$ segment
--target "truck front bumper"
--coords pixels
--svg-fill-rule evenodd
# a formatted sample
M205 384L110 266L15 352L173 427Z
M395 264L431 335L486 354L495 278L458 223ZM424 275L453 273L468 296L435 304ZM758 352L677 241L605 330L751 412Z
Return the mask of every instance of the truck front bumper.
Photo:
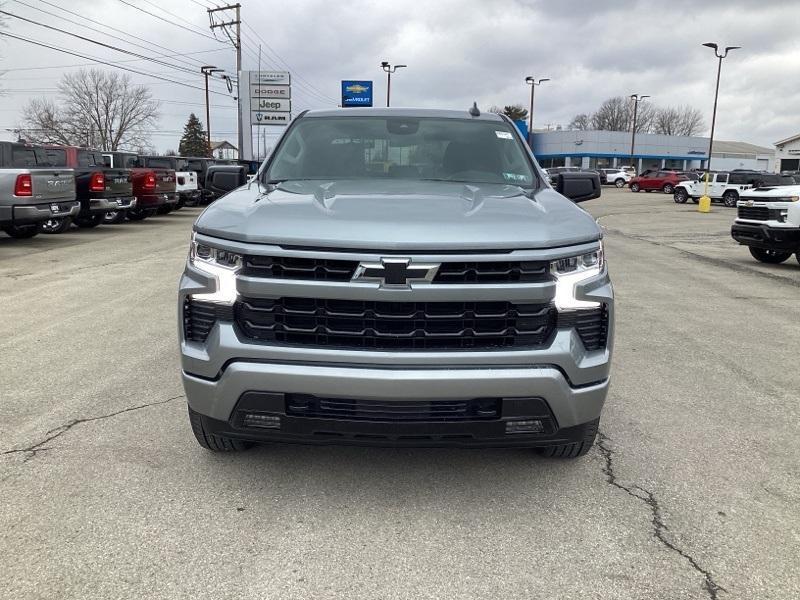
M0 206L0 225L22 225L39 223L54 218L72 217L77 215L80 210L80 201L53 201L33 204L18 204L10 206Z
M305 365L238 361L229 365L217 380L209 380L183 373L183 381L191 409L201 415L206 431L244 440L332 444L487 447L538 446L568 443L581 440L598 419L608 390L608 379L582 386L573 387L559 369L545 365L499 368L432 368L400 369L367 366ZM455 420L441 417L437 405L448 410L461 403L477 402L491 408L491 415ZM309 401L318 408L307 414ZM350 407L343 414L336 406ZM422 410L417 419L413 413Z
M732 226L731 232L732 238L741 244L762 249L796 252L800 250L800 228L786 228L772 227L766 224L744 223L737 221Z

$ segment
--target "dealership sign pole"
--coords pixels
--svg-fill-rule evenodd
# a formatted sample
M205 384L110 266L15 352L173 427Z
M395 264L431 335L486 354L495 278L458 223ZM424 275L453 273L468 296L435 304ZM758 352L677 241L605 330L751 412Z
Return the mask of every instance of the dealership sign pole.
M240 125L247 134L243 136L243 141L240 156L243 160L259 159L253 155L253 128L256 127L260 134L260 126L274 126L287 127L291 120L291 77L289 72L283 71L241 71L239 80L244 83L239 101L241 109L241 118Z

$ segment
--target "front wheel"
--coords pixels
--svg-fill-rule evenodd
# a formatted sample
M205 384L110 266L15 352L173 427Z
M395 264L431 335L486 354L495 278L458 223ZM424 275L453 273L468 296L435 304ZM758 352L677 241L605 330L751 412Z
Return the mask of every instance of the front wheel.
M687 191L683 188L676 188L674 192L673 198L675 203L680 203L682 204L687 202L689 196Z
M668 194L672 194L674 191L674 187L671 183L666 183L662 188L663 193Z
M40 231L49 234L59 234L65 232L70 228L72 221L71 217L55 217L45 221L40 224Z
M625 185L625 180L621 178L615 180L614 185L618 188L623 188Z
M725 206L731 208L736 207L738 199L738 194L734 191L728 191L723 194L722 200Z
M28 225L24 226L10 225L9 226L3 227L2 230L11 237L17 239L29 239L39 234L39 225Z
M632 183L630 186L630 188L632 192L639 192L640 190L641 189L639 184L637 183Z
M248 442L214 434L206 431L203 425L202 415L188 408L191 427L194 434L199 445L208 450L215 452L228 452L241 451L250 448L253 444Z
M752 247L748 248L752 256L758 261L769 264L779 264L784 262L791 257L791 253Z

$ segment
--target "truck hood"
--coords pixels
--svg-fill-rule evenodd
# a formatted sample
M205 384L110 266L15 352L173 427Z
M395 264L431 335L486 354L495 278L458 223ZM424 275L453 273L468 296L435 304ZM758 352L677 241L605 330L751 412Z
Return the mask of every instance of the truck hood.
M746 197L750 198L767 197L785 197L800 196L800 185L789 185L785 186L774 186L751 189L746 192Z
M359 181L304 181L286 182L266 188L256 182L232 192L209 206L195 222L195 230L206 235L243 242L295 246L388 250L421 249L437 250L550 248L594 241L601 237L600 228L589 214L550 188L542 188L531 199L517 186L497 184L469 184L449 182L363 180Z

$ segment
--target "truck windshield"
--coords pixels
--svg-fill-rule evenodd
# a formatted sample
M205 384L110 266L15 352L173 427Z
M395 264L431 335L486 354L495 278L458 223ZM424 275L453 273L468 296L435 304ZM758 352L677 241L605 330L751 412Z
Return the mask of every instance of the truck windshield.
M511 184L526 187L533 186L535 179L532 168L517 134L505 122L438 118L384 117L344 117L312 117L298 121L277 150L266 176L268 181L295 180L364 179L391 179L457 181L475 183Z

